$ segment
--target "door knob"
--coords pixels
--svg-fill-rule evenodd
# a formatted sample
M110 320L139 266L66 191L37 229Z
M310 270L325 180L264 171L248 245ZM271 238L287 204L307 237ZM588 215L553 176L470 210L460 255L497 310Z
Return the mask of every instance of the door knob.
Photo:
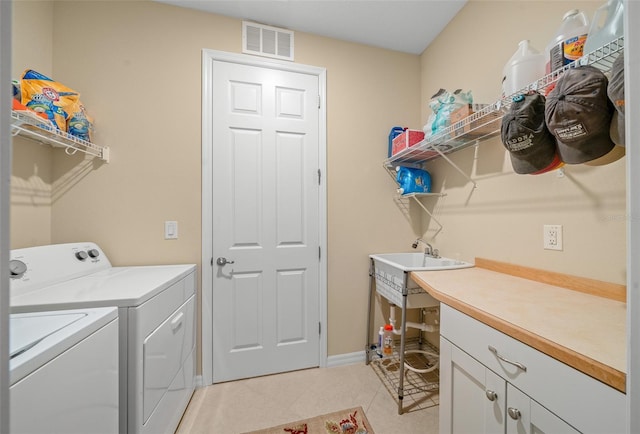
M227 264L234 264L234 261L232 260L230 261L223 257L218 257L216 261L216 264L219 266L223 266Z

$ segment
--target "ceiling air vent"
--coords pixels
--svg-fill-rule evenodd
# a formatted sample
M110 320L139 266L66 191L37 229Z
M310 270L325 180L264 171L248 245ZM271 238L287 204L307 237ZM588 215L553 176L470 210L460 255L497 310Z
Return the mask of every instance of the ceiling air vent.
M251 22L243 21L243 53L251 54L293 61L294 59L294 32L292 31Z

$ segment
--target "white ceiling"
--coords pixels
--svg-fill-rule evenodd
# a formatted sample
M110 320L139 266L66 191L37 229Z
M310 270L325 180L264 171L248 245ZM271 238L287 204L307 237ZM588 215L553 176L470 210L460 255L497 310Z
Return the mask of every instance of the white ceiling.
M164 3L210 12L222 15L288 29L414 54L421 54L424 50L463 6L467 0L234 0L155 0Z

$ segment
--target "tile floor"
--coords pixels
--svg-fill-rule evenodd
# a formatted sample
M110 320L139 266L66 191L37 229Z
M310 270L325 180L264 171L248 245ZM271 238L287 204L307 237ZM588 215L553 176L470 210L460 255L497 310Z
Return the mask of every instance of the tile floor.
M401 416L397 414L397 403L371 367L363 363L329 368L318 368L219 384L197 389L175 434L235 434L264 428L361 405L376 434L429 434L438 432L438 406L417 410L410 410Z

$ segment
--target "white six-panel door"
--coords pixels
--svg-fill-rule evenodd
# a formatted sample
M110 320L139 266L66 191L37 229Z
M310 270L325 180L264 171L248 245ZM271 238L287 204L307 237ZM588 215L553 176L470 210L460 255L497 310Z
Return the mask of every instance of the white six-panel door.
M318 366L320 354L320 249L321 239L319 157L319 77L315 75L214 60L212 75L212 149L212 249L214 262L212 273L212 315L213 383Z

